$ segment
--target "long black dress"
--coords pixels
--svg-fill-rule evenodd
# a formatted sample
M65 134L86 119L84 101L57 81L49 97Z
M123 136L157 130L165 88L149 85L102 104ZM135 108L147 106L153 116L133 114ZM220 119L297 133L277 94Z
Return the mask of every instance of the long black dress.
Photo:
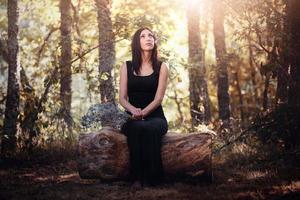
M130 177L131 181L140 180L142 184L157 185L163 181L164 174L161 157L161 142L162 138L167 132L168 128L168 124L161 105L142 120L133 120L124 124L121 130L127 137L127 141L129 149L130 161ZM159 64L159 71L154 71L151 75L145 76L138 76L134 75L132 65L130 61L126 61L127 67L128 86L127 84L129 101L132 105L138 108L145 108L154 99L157 88L158 87L159 73L161 62Z

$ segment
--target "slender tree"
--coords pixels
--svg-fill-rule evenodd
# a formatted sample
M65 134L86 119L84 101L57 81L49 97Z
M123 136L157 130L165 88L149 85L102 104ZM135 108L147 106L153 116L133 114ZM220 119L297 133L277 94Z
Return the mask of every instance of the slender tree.
M113 82L112 71L113 67L115 63L115 48L114 43L115 39L114 34L112 28L112 24L110 8L112 3L111 0L95 0L96 5L97 9L97 15L99 34L99 70L100 88L101 102L115 102L115 91Z
M287 47L283 47L281 57L281 63L282 64L278 65L277 74L277 80L276 99L276 104L278 105L282 104L286 104L288 100L288 89L289 71L288 72L289 65L287 60L288 52L286 48ZM284 46L286 45L284 44L283 44Z
M256 67L254 61L254 53L252 48L251 39L250 41L250 37L248 34L248 42L249 58L249 62L251 73L251 80L253 88L255 109L256 113L259 111L259 106L260 104L258 96L258 87L256 79Z
M261 71L263 71L264 78L264 82L263 103L263 111L267 110L270 106L269 93L269 91L271 76L273 74L273 70L278 64L279 59L278 58L278 49L279 43L277 35L272 35L272 32L276 31L277 32L281 32L281 30L280 25L274 26L274 19L273 15L275 15L274 11L272 9L268 9L265 14L266 16L266 31L271 35L268 37L266 37L266 44L265 48L268 49L267 52L267 60L266 64L261 66Z
M288 39L288 31L289 31L287 26L288 20L286 15L283 15L282 26L281 30L279 30L281 34L281 41L279 45L279 53L280 65L278 65L277 72L277 79L276 100L276 105L287 104L288 98L288 89L289 71L288 54L289 54L287 45ZM288 7L285 7L285 12L287 11L286 8Z
M217 91L219 112L219 117L223 122L225 129L229 126L230 115L229 100L230 102L228 90L229 88L228 79L226 51L225 39L224 22L224 12L223 8L224 6L222 0L213 0L213 28L215 47L216 54L217 74L217 79L218 87Z
M238 69L234 70L233 77L234 75L234 77L236 89L238 93L239 101L238 111L239 109L240 111L240 116L242 124L243 125L245 121L244 103L244 101L241 89L240 82L239 73L239 69L240 68L236 67Z
M203 51L200 33L200 18L199 1L195 1L189 3L187 11L188 29L188 35L189 57L189 80L190 102L190 106L192 121L192 127L197 126L198 124L210 121L210 107L209 103L208 98L207 84L205 74L204 55L204 51Z
M72 26L71 7L71 0L60 0L61 25L60 27L61 35L61 46L60 69L60 95L62 104L63 112L64 119L68 126L69 130L71 130L72 124L71 112L72 90L71 91L72 75L71 65L72 55L72 51L71 30Z
M264 85L263 98L263 110L266 111L268 109L269 105L269 100L268 93L270 82L271 75L270 72L266 72L265 75Z
M15 152L16 146L16 142L17 124L19 113L19 82L18 72L19 68L18 57L19 52L18 35L19 30L18 23L19 12L18 11L18 0L8 0L7 17L8 15L8 52L7 50L8 58L8 81L6 102L4 123L3 132L4 134L2 138L1 152L4 154L12 153Z

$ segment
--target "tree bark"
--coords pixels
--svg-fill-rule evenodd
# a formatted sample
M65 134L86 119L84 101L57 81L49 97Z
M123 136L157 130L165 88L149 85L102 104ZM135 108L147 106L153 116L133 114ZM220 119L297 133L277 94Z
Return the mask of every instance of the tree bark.
M244 105L243 97L240 85L239 75L237 70L236 70L233 75L234 75L234 77L236 82L235 86L236 84L237 93L238 91L239 100L239 104L238 109L240 110L240 114L242 125L242 127L245 122L245 118Z
M299 13L300 5L300 1L294 0L288 0L287 3L287 15L288 25L287 23L289 37L288 46L290 69L290 76L291 80L290 81L289 88L288 103L298 109L300 108L300 58L299 54L300 50L300 11Z
M200 18L199 7L199 1L194 1L196 2L191 2L188 6L187 12L188 26L188 33L189 55L189 80L190 102L190 106L192 121L192 128L204 122L208 123L211 119L211 115L210 108L207 86L205 64L204 59L204 51L202 47L202 41L201 43L199 16Z
M99 71L100 87L101 103L111 102L115 102L115 90L113 82L112 71L113 67L115 63L115 48L114 43L115 39L112 27L111 13L110 10L111 4L111 0L95 0L97 11L98 17L97 15L99 34Z
M217 74L218 90L217 88L218 98L219 116L223 123L225 128L229 127L230 112L229 103L230 100L228 90L229 88L228 79L226 51L225 41L224 22L224 15L223 6L222 0L214 0L213 8L213 28L215 45L216 57L217 70Z
M282 22L283 20L282 34L281 41L279 47L279 52L280 64L277 70L277 78L276 99L276 106L279 106L283 104L287 104L288 98L288 92L289 72L289 68L288 55L289 55L287 43L288 43L288 26L287 28L288 21L287 16L284 16ZM285 12L287 11L287 7L285 7Z
M249 37L248 39L249 59L249 63L251 70L251 80L253 87L255 107L255 112L257 113L259 112L259 108L260 104L258 96L258 92L256 78L256 67L254 62L254 58L252 46L251 45L250 36L247 37Z
M289 76L288 67L289 67L287 62L283 62L284 65L279 66L278 70L277 71L277 81L276 98L276 105L285 104L287 103L288 91L288 84Z
M22 130L22 135L24 135L23 141L24 143L24 149L21 150L27 150L30 154L31 153L34 145L33 142L33 138L39 135L39 129L36 123L36 122L38 118L38 98L35 93L35 89L30 85L28 78L25 71L23 67L21 66L20 76L21 84L21 89L22 95L24 99L24 110L22 119L20 121L20 126Z
M109 127L105 127L99 131L87 134L83 133L79 135L78 153L78 157L77 161L79 174L81 178L99 178L103 180L112 180L125 179L128 177L129 169L129 154L125 135L121 134L118 130ZM210 134L206 133L193 133L181 135L171 133L167 133L164 137L162 143L162 158L164 170L167 177L183 177L196 178L205 175L209 178L211 178L211 168L212 156L211 147L212 139Z
M289 109L288 118L290 126L288 126L288 130L290 134L289 142L287 140L287 148L291 149L295 148L300 145L300 133L299 135L300 127L300 68L300 58L299 54L300 50L300 11L299 13L300 5L300 1L296 0L286 0L287 4L286 9L287 20L288 48L288 58L290 70L290 76L288 96L288 101Z
M269 106L268 93L270 81L270 75L271 77L270 73L267 72L265 75L264 87L263 98L263 110L265 111L267 110Z
M3 154L14 153L16 148L16 142L17 124L19 113L19 81L18 72L19 68L18 57L19 52L18 35L19 30L18 23L19 12L18 11L18 0L10 0L6 3L8 3L7 16L8 14L8 52L7 50L8 56L8 81L6 102L5 113L5 117L4 121L2 143L1 147L1 151Z
M61 23L60 29L61 33L61 46L60 69L60 95L62 103L63 113L64 119L67 125L70 132L71 132L72 128L71 108L72 94L71 88L72 78L72 71L71 66L72 56L71 31L72 27L71 6L71 0L60 0Z

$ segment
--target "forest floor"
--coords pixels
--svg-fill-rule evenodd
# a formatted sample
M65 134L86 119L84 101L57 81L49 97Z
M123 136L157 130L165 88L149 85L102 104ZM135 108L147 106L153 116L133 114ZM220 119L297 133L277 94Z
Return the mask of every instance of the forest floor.
M191 183L179 181L164 184L157 187L148 187L135 191L132 190L129 183L121 181L110 183L104 183L99 180L81 179L76 169L76 163L75 159L70 159L60 162L51 160L51 164L40 164L28 163L0 164L0 200L13 199L56 199L54 200L63 199L102 199L106 200L139 199L145 200L156 199L164 199L177 200L186 199L190 200L197 199L278 199L300 199L300 168L292 164L283 165L279 165L275 163L249 165L242 160L232 160L229 162L218 158L214 158L213 163L213 183L208 183L204 181Z

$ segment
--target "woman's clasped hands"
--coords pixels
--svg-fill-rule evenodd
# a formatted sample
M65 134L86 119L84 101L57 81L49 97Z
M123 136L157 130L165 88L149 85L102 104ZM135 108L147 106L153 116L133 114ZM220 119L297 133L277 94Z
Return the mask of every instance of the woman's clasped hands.
M140 108L135 108L131 111L132 115L132 118L136 120L144 120L144 119L143 116L144 118L144 113L142 109Z

